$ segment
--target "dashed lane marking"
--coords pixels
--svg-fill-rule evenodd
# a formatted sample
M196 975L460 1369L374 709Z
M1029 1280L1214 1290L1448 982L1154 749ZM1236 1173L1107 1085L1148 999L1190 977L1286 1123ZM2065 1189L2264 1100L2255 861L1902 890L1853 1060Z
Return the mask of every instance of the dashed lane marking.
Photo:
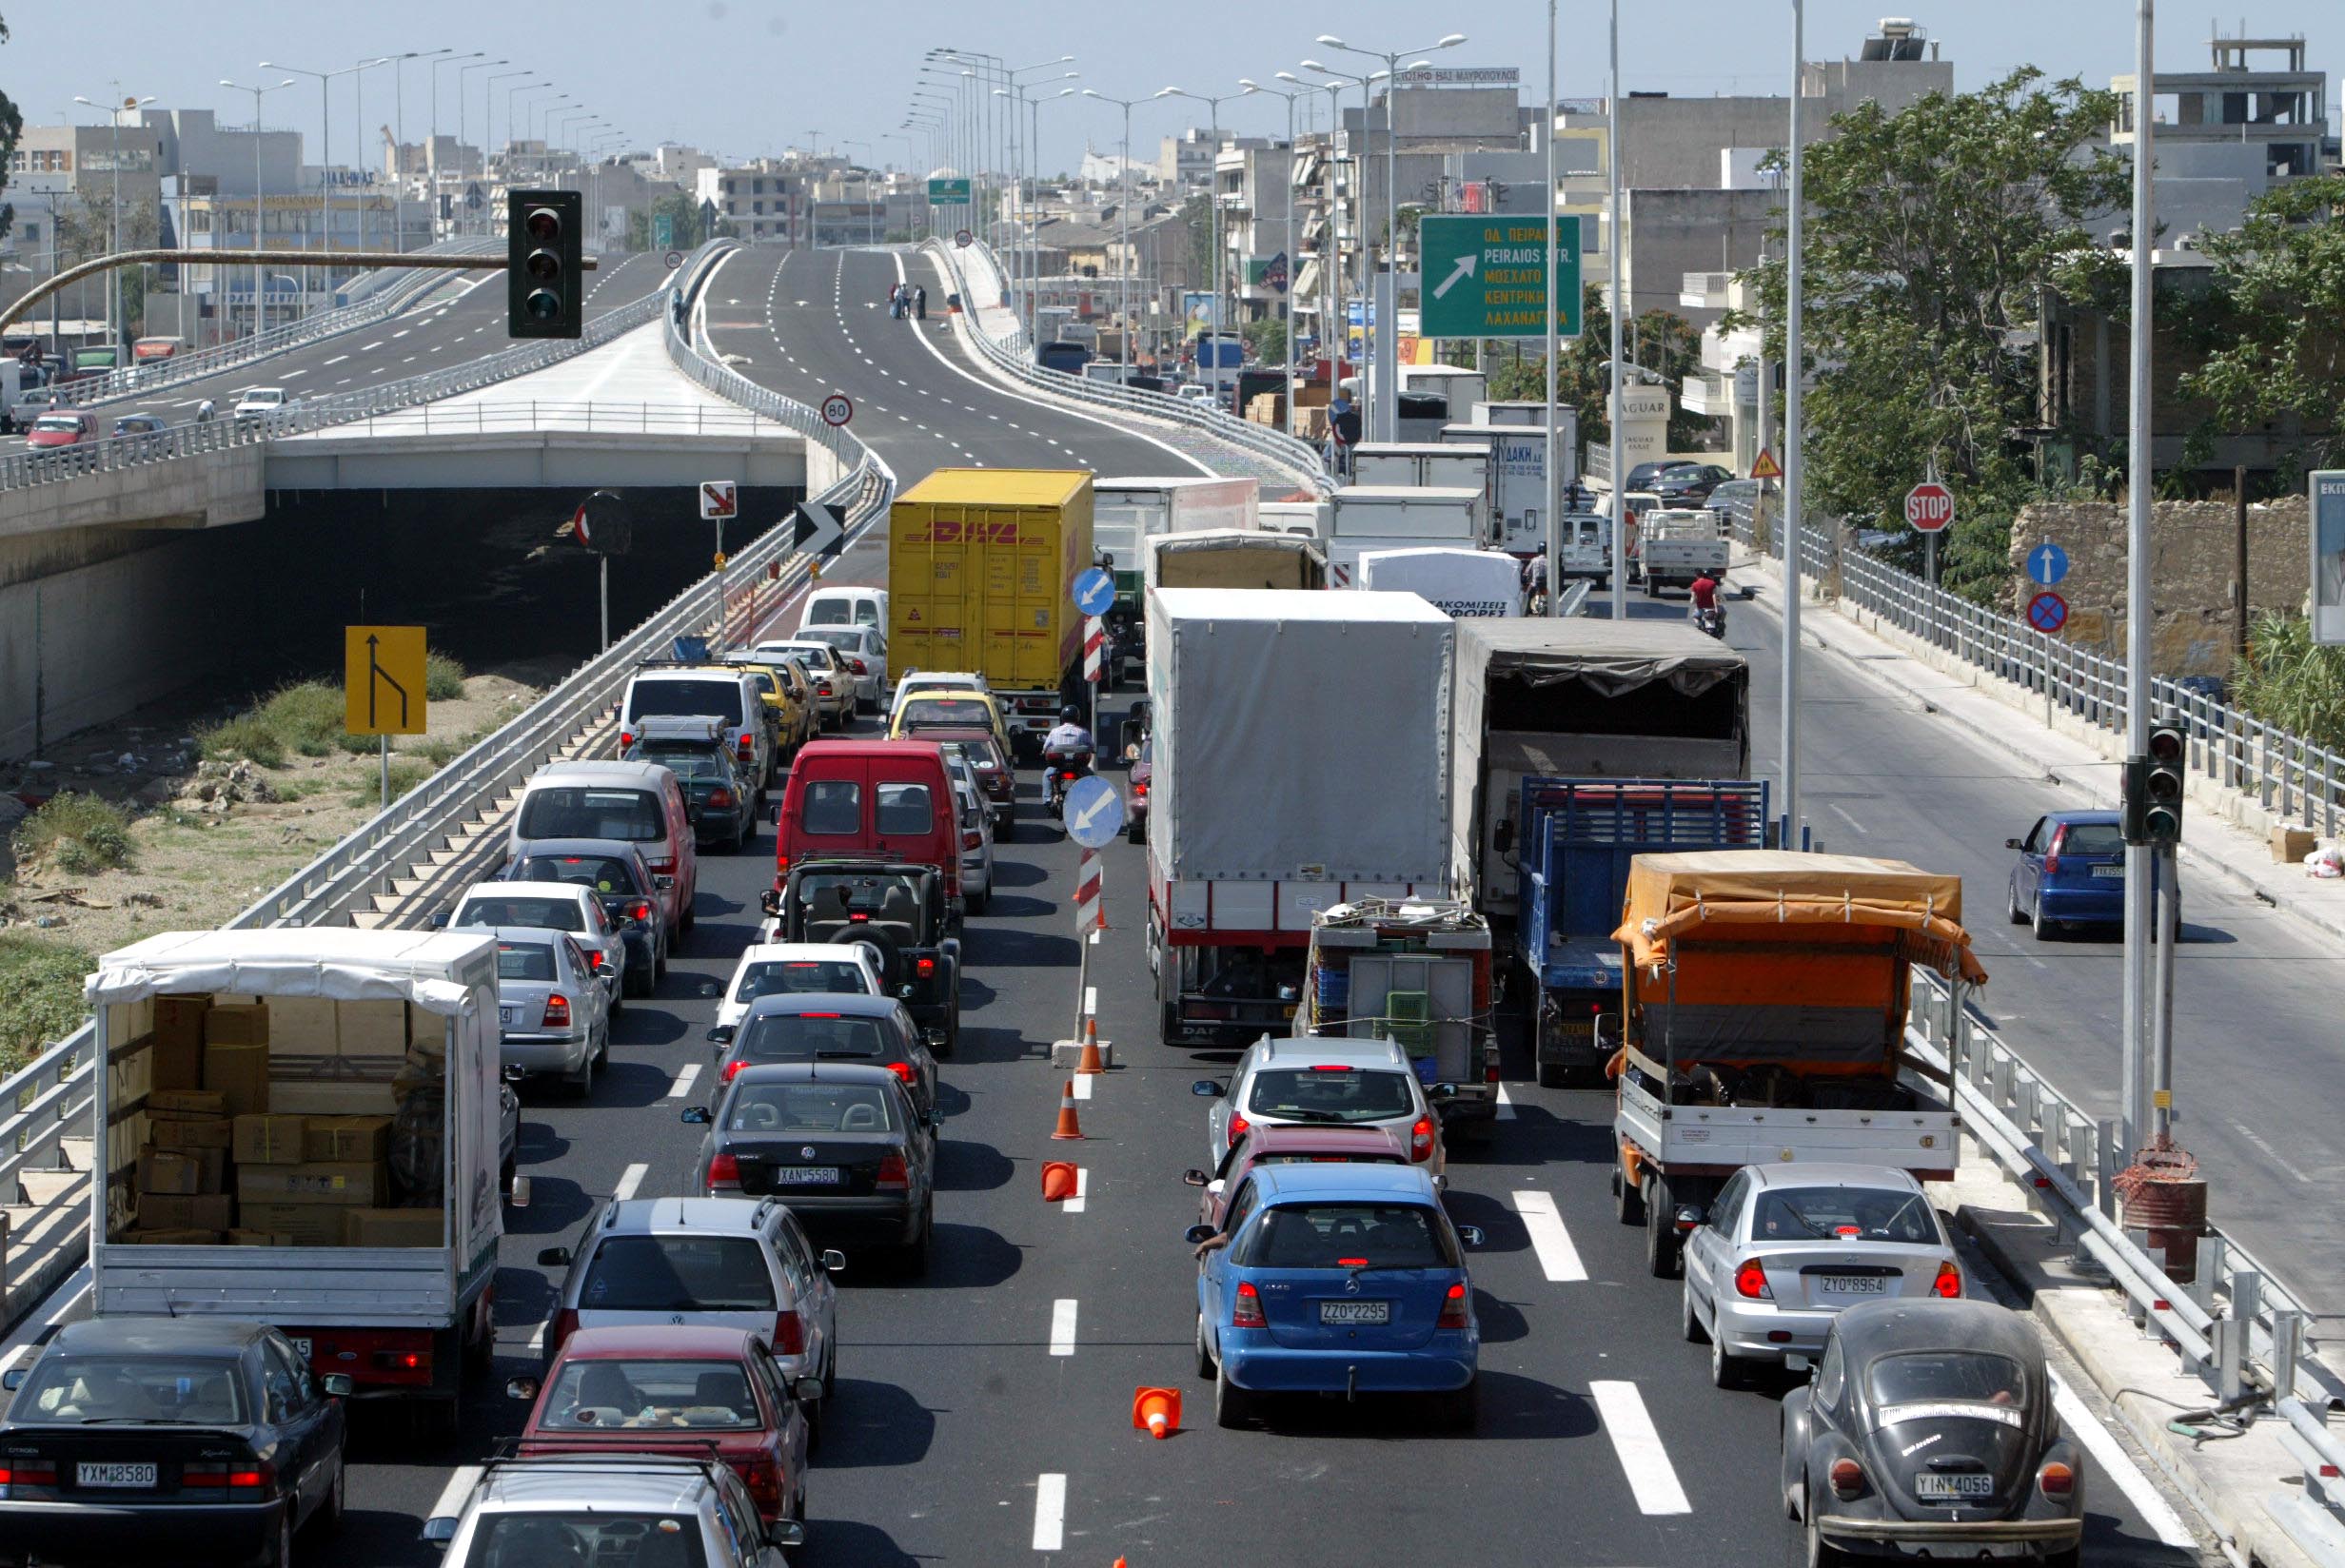
M614 1187L614 1200L622 1202L633 1198L649 1170L646 1164L638 1163L627 1166Z
M1060 1473L1043 1473L1038 1478L1035 1498L1033 1547L1035 1551L1055 1552L1063 1550L1066 1477Z
M1063 1201L1060 1206L1067 1213L1079 1213L1086 1210L1088 1191L1088 1168L1078 1166L1076 1172L1076 1188L1074 1196Z
M1511 1195L1547 1280L1555 1283L1578 1283L1589 1278L1549 1193L1537 1189L1515 1190Z
M1507 1087L1503 1081L1496 1088L1495 1099L1496 1103L1496 1119L1503 1121L1516 1120L1517 1110L1508 1092Z
M1074 1299L1058 1299L1054 1302L1050 1336L1050 1352L1053 1356L1063 1357L1072 1356L1074 1351L1078 1303Z
M1589 1386L1602 1424L1614 1448L1641 1512L1648 1516L1690 1514L1690 1505L1635 1383L1626 1382L1593 1382Z
M686 1097L698 1078L700 1068L699 1063L691 1063L684 1066L678 1073L665 1098L669 1100L679 1100Z

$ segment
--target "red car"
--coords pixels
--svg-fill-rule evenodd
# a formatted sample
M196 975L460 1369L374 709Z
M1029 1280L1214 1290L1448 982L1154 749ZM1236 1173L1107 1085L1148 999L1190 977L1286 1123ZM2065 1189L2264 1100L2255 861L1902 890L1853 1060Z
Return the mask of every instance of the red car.
M819 1379L802 1379L794 1390L759 1338L746 1329L678 1325L582 1328L567 1335L542 1383L527 1377L507 1383L508 1395L535 1401L520 1442L521 1459L567 1454L674 1454L703 1458L713 1452L741 1476L765 1522L803 1519L809 1429L800 1402L819 1396Z
M70 410L58 410L41 415L34 422L27 438L27 445L35 448L49 448L70 446L96 439L97 423L95 417L89 413Z
M1015 810L1015 776L989 727L919 727L916 737L945 745L959 745L964 749L980 788L994 812L999 836L1008 837L1006 828Z
M1309 1163L1409 1164L1409 1150L1399 1133L1383 1127L1338 1127L1283 1124L1252 1127L1230 1148L1210 1179L1203 1170L1191 1169L1183 1174L1186 1184L1203 1188L1198 1221L1219 1231L1228 1197L1255 1165Z

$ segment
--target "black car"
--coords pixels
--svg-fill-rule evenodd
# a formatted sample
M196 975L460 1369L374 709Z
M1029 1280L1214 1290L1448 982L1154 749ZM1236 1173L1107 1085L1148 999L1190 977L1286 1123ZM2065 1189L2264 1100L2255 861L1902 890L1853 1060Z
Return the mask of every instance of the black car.
M684 1123L708 1127L695 1173L726 1172L730 1183L708 1180L711 1195L778 1196L811 1237L899 1246L915 1271L925 1271L934 1222L934 1119L916 1108L904 1084L887 1068L871 1065L822 1062L756 1065L732 1077L716 1107L691 1107L681 1112Z
M625 753L621 760L651 762L668 768L678 777L697 843L715 846L728 853L742 853L754 838L758 814L757 788L744 782L731 754L722 747L650 740L640 741Z
M665 975L668 957L677 937L666 925L657 885L638 845L630 841L582 838L548 838L524 841L501 876L503 880L572 883L595 889L613 921L620 925L627 954L626 982L632 995L646 996Z
M948 932L950 914L940 873L936 867L877 859L809 858L791 865L783 891L766 890L761 906L780 920L775 941L869 945L877 955L883 994L900 1000L923 1031L936 1056L951 1057L958 1040L961 943Z
M1715 488L1735 477L1729 470L1715 464L1681 462L1668 465L1650 480L1648 488L1666 503L1675 506L1697 506L1706 500Z
M0 1379L13 1398L0 1430L0 1463L9 1474L0 1495L0 1556L59 1563L114 1564L154 1558L289 1565L294 1534L314 1518L330 1528L344 1513L345 1377L315 1378L290 1343L271 1325L230 1318L106 1318L67 1323L33 1362Z
M719 1081L728 1081L750 1067L776 1062L857 1062L885 1068L908 1085L916 1107L924 1117L936 1109L937 1065L909 1011L894 997L862 994L814 992L766 995L756 1000L738 1026L719 1026L708 1030L708 1039L723 1048L719 1066Z
M2083 1525L2081 1457L2059 1430L2040 1339L2024 1319L1992 1302L1925 1299L1884 1300L1847 1308L1836 1317L1809 1383L1783 1401L1782 1479L1786 1513L1806 1523L1809 1563L1841 1563L1853 1559L1972 1557L2018 1547L2042 1562L2071 1568L2079 1560Z

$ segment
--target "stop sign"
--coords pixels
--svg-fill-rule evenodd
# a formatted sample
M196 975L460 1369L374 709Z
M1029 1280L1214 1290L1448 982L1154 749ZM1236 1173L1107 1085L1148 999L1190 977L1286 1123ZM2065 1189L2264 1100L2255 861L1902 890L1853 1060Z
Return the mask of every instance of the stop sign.
M1915 486L1907 493L1904 502L1904 515L1908 524L1918 532L1936 533L1949 527L1954 518L1954 497L1942 483L1925 481Z

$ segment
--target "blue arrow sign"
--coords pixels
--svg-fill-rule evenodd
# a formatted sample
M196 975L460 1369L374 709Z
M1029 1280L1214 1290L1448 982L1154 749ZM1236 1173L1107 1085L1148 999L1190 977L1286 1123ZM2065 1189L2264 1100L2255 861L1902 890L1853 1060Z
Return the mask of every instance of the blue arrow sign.
M1095 617L1102 615L1113 605L1115 596L1115 583L1112 574L1101 568L1094 567L1079 575L1074 586L1074 604L1084 615Z
M1085 849L1100 849L1114 839L1122 830L1125 813L1121 794L1107 779L1092 774L1076 781L1068 791L1063 809L1063 820L1069 836Z
M2029 575L2034 581L2047 587L2057 585L2065 576L2069 568L2069 561L2064 549L2056 543L2046 541L2032 548L2027 556Z

